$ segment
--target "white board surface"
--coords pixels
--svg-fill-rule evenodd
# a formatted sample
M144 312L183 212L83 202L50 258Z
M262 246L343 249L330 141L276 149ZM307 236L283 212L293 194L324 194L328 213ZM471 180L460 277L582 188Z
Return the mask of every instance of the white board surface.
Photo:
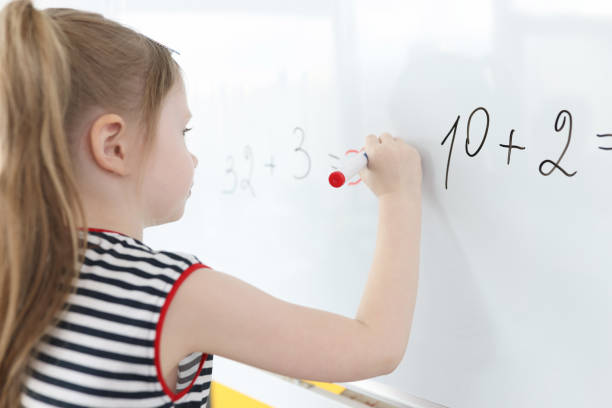
M326 181L336 156L362 147L366 134L388 131L416 146L423 156L423 219L419 292L410 342L401 365L392 374L372 379L385 387L457 408L611 406L608 390L612 374L612 259L611 253L612 187L612 136L612 90L612 7L608 1L475 0L361 1L246 1L102 2L90 5L180 52L176 58L185 71L193 127L186 141L199 160L194 187L182 221L145 230L145 240L150 246L194 253L210 266L234 275L284 300L355 317L373 255L377 217L377 200L362 183L335 191ZM466 128L470 121L469 153L475 157L466 154ZM449 164L453 124L458 123ZM83 8L83 2L52 2ZM507 147L513 134L510 159Z

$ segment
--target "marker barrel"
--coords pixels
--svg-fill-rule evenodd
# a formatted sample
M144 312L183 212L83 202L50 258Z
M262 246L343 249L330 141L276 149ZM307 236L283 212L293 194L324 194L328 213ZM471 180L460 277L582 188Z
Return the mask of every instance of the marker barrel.
M367 166L368 160L368 155L364 152L359 154L346 157L342 160L338 169L329 175L329 183L334 187L337 188L341 187L345 182L353 177L360 172L363 168Z

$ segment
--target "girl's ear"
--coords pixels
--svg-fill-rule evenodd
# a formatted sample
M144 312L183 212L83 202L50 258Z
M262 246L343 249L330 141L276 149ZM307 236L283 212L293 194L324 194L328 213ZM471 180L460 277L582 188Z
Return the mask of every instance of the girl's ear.
M87 139L93 157L98 166L105 170L124 177L130 173L130 168L127 161L129 142L125 122L122 117L116 114L104 114L95 120L90 129Z

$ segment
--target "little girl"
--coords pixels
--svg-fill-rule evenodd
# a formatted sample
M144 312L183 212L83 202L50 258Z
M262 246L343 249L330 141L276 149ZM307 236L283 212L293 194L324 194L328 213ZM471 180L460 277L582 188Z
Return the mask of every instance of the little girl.
M225 273L207 267L195 255L152 249L142 241L143 228L180 220L192 185L197 158L188 151L183 138L190 115L181 71L168 48L98 14L63 8L36 10L29 0L17 0L5 5L0 15L0 316L0 407L199 407L207 405L214 354L294 378L333 382L353 381L391 373L402 359L408 342L417 289L420 239L421 195L421 163L417 150L388 134L364 138L369 164L359 175L378 198L379 220L375 252L368 280L355 319L285 302Z

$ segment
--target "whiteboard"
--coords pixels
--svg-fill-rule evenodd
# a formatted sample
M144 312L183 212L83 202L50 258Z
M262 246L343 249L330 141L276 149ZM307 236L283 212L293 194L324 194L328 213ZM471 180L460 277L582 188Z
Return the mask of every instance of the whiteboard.
M605 390L612 376L612 304L611 207L612 137L612 87L608 74L612 65L612 4L604 1L479 0L351 1L241 1L109 2L91 4L181 53L175 57L184 69L193 126L186 143L199 160L194 187L181 221L145 230L144 240L151 246L194 253L206 264L244 280L284 300L354 317L372 261L377 223L377 199L362 183L332 190L326 180L336 159L362 147L366 134L388 131L418 147L423 159L423 214L419 289L410 341L401 365L391 374L370 380L382 386L448 406L468 408L609 406L612 398ZM469 123L470 143L465 147Z

